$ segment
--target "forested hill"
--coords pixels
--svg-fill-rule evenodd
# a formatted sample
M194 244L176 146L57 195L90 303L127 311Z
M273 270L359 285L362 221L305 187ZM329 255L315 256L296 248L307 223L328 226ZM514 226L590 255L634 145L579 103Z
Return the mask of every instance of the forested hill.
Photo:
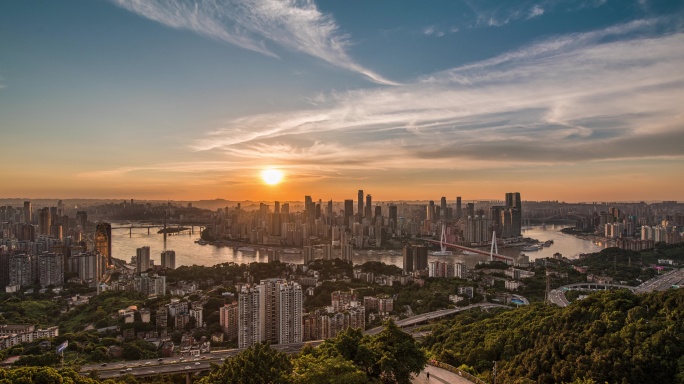
M622 383L684 383L684 289L663 292L637 296L625 290L600 292L563 308L541 304L537 304L511 311L504 311L491 316L476 314L459 317L447 323L440 324L425 342L436 359L457 366L465 365L490 381L493 362L497 361L497 383L567 383L571 382Z

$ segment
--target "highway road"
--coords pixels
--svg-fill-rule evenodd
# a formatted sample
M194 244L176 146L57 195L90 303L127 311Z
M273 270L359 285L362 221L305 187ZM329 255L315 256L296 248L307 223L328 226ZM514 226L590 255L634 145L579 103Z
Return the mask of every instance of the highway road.
M181 357L171 357L160 359L141 360L90 365L82 366L80 373L86 375L92 370L98 371L99 375L101 379L106 379L119 377L127 374L131 374L137 377L148 376L155 376L158 374L166 375L180 373L206 371L210 370L210 363L221 364L225 359L236 355L245 349L237 348L233 349L213 351L209 354L205 354L200 357L187 356ZM286 353L298 353L305 344L310 344L315 347L323 342L319 340L303 343L299 343L276 345L272 345L272 348L280 350Z
M647 281L636 287L608 284L603 284L606 286L612 286L618 288L625 288L633 290L636 293L644 293L656 291L663 291L669 289L674 285L680 286L684 284L684 269L677 269L655 277ZM565 296L564 291L570 289L576 289L576 287L591 284L589 283L578 283L560 287L549 292L549 300L558 306L565 307L569 305L569 303Z
M457 313L479 307L484 308L505 308L510 309L511 307L499 304L485 303L480 303L458 308L441 310L427 313L410 317L395 322L397 325L402 328L408 327L425 322ZM382 331L383 326L374 328L365 331L366 334L373 335Z

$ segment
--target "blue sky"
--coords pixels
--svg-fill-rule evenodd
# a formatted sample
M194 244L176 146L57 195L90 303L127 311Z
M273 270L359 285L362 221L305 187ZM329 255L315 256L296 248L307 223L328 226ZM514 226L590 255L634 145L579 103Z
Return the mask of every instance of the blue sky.
M677 177L684 164L684 70L684 2L676 1L551 0L547 1L408 1L146 0L93 0L60 2L10 1L0 3L0 125L5 144L0 159L6 165L2 197L95 197L179 199L298 199L305 194L343 200L362 187L380 200L432 198L461 195L467 198L499 198L507 191L520 191L525 198L575 201L677 199L684 193L684 181ZM260 171L271 166L285 171L284 183L266 187L259 179Z

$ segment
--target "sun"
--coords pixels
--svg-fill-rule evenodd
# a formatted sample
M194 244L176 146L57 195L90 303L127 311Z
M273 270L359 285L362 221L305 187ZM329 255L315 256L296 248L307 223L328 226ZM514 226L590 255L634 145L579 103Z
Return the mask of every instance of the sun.
M282 171L277 169L266 169L261 172L261 175L262 179L266 184L271 185L276 185L276 184L280 183L284 175Z

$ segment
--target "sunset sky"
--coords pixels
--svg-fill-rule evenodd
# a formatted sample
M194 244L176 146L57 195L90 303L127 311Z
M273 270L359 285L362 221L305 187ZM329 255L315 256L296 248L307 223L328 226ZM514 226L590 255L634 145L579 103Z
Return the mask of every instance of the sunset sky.
M34 1L0 1L0 132L2 137L0 198L90 198L275 200L354 199L359 188L381 200L456 198L473 199L503 198L505 192L520 191L524 200L603 201L684 199L684 11L683 1L575 0L518 1L466 0L424 1L382 0L281 1L277 0L108 0ZM260 176L265 169L281 169L284 178L269 185Z

